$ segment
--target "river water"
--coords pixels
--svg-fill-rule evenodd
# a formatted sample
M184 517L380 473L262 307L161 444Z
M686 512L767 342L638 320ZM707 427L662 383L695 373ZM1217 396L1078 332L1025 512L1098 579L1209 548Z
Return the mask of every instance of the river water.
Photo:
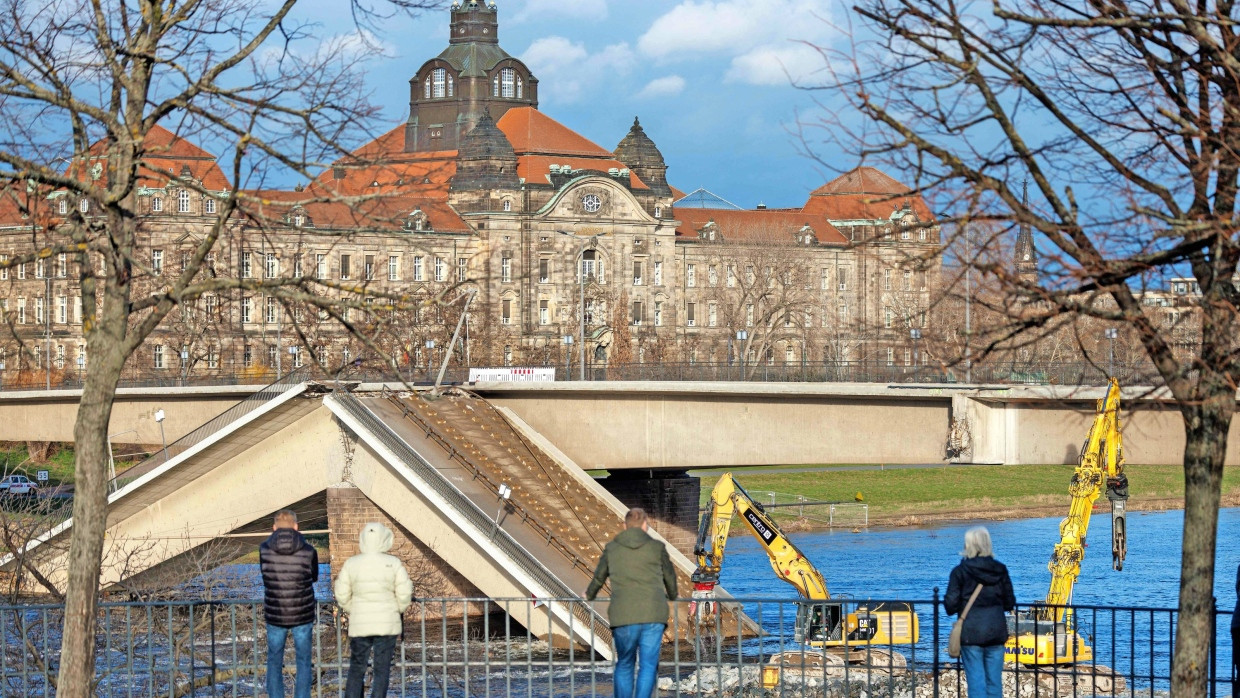
M958 561L965 531L978 522L962 522L910 528L875 528L856 532L837 530L790 534L791 539L825 576L832 594L856 598L930 600L934 587L945 593L950 570ZM1174 609L1177 605L1183 512L1128 513L1128 553L1123 571L1111 569L1109 508L1101 508L1091 524L1088 546L1074 593L1073 604ZM1078 614L1078 631L1092 644L1097 662L1135 676L1165 676L1169 670L1171 619L1168 613L1140 612L1119 613L1083 611ZM1051 577L1046 565L1058 536L1060 517L982 522L991 532L996 558L1008 566L1019 604L1028 604L1045 598ZM774 578L766 554L751 536L731 538L721 582L735 597L796 597L796 590ZM1215 593L1220 609L1231 610L1236 605L1235 574L1240 557L1240 508L1220 511ZM917 645L918 659L929 659L932 648L933 613L923 606L919 613L922 641ZM1227 672L1231 649L1227 615L1219 616L1219 657ZM944 648L952 617L940 616L940 646ZM777 618L763 621L768 628L779 623Z

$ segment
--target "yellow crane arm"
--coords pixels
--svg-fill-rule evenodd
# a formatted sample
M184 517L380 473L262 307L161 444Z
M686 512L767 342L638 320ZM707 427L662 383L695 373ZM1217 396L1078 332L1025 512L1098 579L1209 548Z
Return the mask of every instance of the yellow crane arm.
M1123 472L1122 435L1119 422L1120 390L1118 380L1111 378L1105 397L1098 401L1096 416L1080 455L1080 459L1069 486L1071 501L1068 516L1060 522L1060 541L1056 544L1048 567L1052 575L1049 592L1039 615L1044 619L1062 622L1079 574L1094 503L1104 491L1112 504L1113 567L1121 570L1126 551L1126 537L1124 507L1128 494L1127 479Z
M794 586L803 598L814 600L830 599L824 577L787 538L759 504L728 473L722 476L712 491L707 513L702 517L695 552L699 564L692 577L696 592L712 592L718 581L733 515L737 512L767 553L773 570L778 578Z

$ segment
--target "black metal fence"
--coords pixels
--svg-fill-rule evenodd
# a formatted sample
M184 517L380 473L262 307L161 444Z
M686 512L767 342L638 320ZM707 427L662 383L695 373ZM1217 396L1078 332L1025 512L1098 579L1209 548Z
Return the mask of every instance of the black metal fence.
M959 661L948 658L945 647L951 624L936 591L931 600L908 602L918 618L921 638L913 644L845 645L825 650L798 645L793 630L801 603L784 599L738 599L748 619L732 614L709 614L688 599L676 602L658 666L658 696L863 696L892 698L965 697L968 689ZM391 671L390 696L606 696L612 693L614 666L607 643L599 643L588 626L574 625L581 599L427 599L416 602L407 614ZM264 696L267 648L261 601L104 603L99 610L96 652L96 696ZM1036 666L1009 662L1004 669L1004 696L1168 696L1176 611L1162 608L1076 606L1074 636L1064 632L1063 642L1081 641L1092 650L1092 659L1071 665ZM0 606L0 690L6 696L54 696L63 612L62 606ZM341 696L348 665L347 620L332 603L324 602L312 637L314 696ZM1216 634L1207 655L1197 659L1209 669L1209 697L1232 696L1230 638ZM294 660L291 640L284 660L286 689L291 693ZM879 601L844 601L846 613ZM1215 627L1228 628L1231 613L1219 612Z
M1125 385L1162 385L1162 379L1150 364L1139 363L1102 366L1087 363L989 364L974 366L967 372L964 367L917 366L881 361L842 361L838 362L761 362L757 364L686 362L587 364L586 381L638 380L642 381L807 382L845 382L919 384L1010 384L1083 386L1106 385L1109 370ZM397 372L383 368L370 368L363 365L330 372L307 366L298 372L314 378L387 382L402 380L417 385L434 383L439 367L402 365ZM275 380L275 374L241 373L225 374L151 377L120 380L121 388L161 388L166 387L260 385ZM24 382L9 381L0 384L0 390L42 390L49 385L53 389L78 389L82 387L81 377L75 374L56 378L47 384L41 379ZM520 364L554 369L557 382L581 380L579 366L534 362ZM468 380L469 368L454 366L445 371L444 383L461 384Z

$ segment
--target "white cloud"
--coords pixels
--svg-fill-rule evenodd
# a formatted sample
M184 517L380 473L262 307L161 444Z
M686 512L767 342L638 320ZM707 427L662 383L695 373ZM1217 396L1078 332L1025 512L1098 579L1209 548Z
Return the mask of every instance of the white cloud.
M539 80L539 101L568 103L577 101L591 90L604 86L612 86L615 75L625 75L631 71L636 62L635 54L626 42L608 46L595 53L590 53L582 43L557 36L551 36L535 40L521 57Z
M543 21L553 17L561 17L591 21L600 21L607 18L608 14L607 0L576 0L568 3L563 0L527 0L526 4L513 16L513 22L522 22L534 20Z
M678 75L671 75L651 80L635 97L643 99L673 96L681 93L685 87L686 83L685 79Z
M785 0L683 0L653 22L637 43L638 50L646 56L663 61L691 58L709 54L731 55L731 61L726 80L766 85L802 80L823 67L823 60L809 44L822 45L830 43L837 33L830 21L830 0L802 0L790 3Z

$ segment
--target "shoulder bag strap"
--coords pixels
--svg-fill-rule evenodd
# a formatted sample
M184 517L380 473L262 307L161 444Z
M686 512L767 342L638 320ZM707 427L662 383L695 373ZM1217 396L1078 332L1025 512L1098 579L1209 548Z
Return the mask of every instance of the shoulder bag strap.
M959 621L963 622L983 587L983 584L978 584L972 593L966 605L959 615Z

